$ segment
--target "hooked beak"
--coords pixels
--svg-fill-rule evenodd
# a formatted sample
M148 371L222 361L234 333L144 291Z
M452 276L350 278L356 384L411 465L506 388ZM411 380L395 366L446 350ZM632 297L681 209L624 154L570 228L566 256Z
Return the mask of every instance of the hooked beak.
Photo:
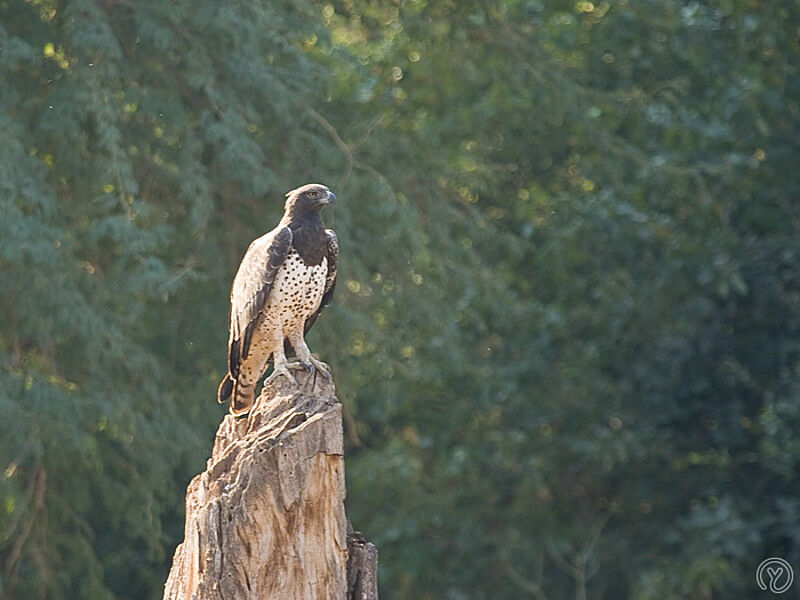
M326 196L319 196L314 202L313 206L316 208L321 209L330 204L334 204L336 197L332 192L328 191L327 192Z

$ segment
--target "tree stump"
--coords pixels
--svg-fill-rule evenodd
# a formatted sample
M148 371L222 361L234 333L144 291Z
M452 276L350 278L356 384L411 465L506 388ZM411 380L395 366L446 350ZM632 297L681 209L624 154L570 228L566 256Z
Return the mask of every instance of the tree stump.
M297 370L298 391L282 377L265 387L248 416L238 421L228 414L220 425L206 469L192 480L187 489L185 539L176 549L164 594L164 600L377 600L377 552L374 546L349 528L344 509L345 489L341 408L332 382L319 375L314 377Z

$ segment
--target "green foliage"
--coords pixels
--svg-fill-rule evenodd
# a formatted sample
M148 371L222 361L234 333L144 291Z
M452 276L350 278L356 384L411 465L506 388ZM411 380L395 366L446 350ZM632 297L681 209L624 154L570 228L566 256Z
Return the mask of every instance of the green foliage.
M228 291L246 244L277 221L285 190L312 180L330 184L342 201L328 218L340 237L342 265L336 300L312 332L311 347L331 363L349 415L348 498L350 517L380 547L382 595L387 598L680 598L753 597L755 566L767 555L800 561L798 506L800 299L798 135L800 131L800 8L790 0L701 2L367 1L245 3L0 0L0 482L0 595L21 598L158 598L173 549L182 536L184 486L202 465L223 410L212 401L224 364Z

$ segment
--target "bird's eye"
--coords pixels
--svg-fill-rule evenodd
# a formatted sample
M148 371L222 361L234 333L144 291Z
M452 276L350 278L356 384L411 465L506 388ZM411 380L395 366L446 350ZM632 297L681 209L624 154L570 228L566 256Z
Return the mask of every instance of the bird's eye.
M312 199L317 197L318 193L317 191L309 191L308 194L309 197L312 198Z

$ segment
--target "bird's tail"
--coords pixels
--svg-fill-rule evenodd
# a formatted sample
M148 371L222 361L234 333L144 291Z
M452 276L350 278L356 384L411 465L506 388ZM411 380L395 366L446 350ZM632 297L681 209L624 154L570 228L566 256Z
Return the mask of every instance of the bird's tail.
M218 402L223 403L230 399L231 401L230 412L235 416L239 416L247 413L255 402L255 383L248 386L239 381L233 379L230 374L226 374L219 386L218 391Z
M233 381L229 373L223 378L218 388L218 403L224 403L231 397L233 389Z
M251 408L255 401L255 383L248 386L239 381L233 381L232 386L230 412L235 416L240 416L246 414Z

